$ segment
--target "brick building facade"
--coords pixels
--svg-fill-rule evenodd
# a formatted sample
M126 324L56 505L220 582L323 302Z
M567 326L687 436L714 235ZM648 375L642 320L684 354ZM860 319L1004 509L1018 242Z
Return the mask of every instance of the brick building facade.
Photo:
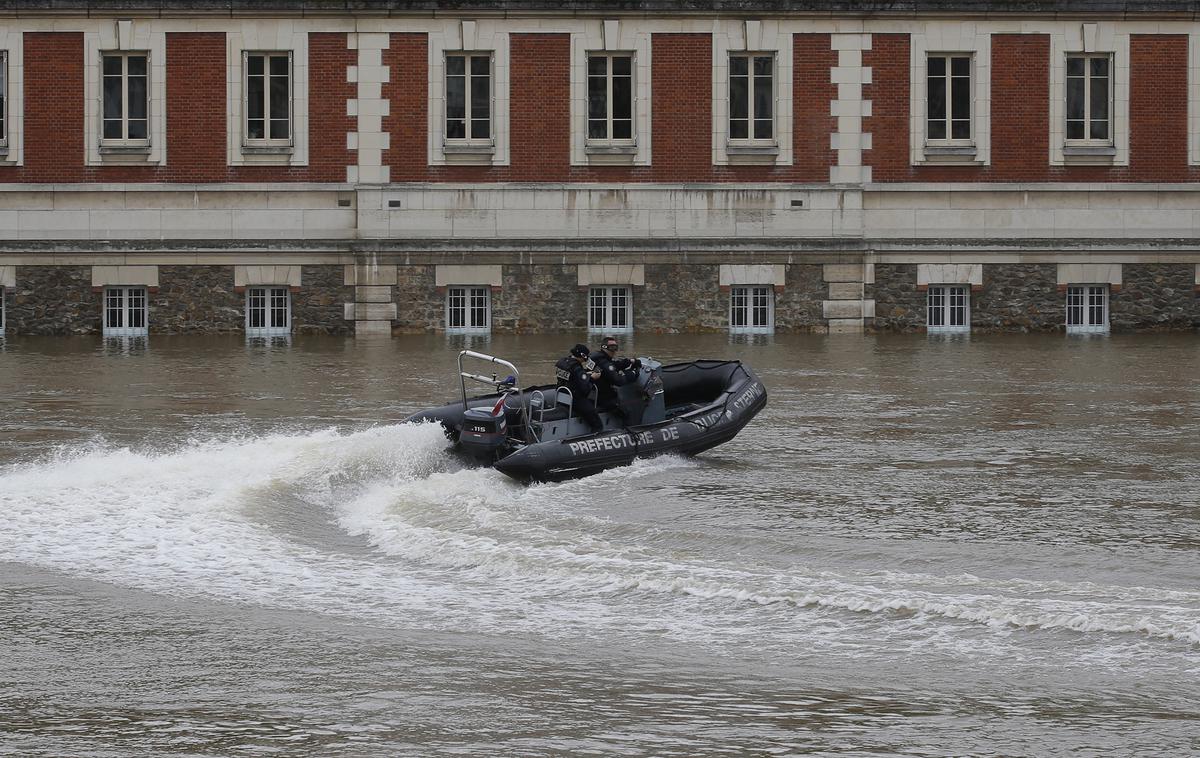
M269 3L0 0L0 311L4 333L321 332L644 330L684 331L1039 330L1095 331L1198 328L1200 318L1200 2L905 2L863 12L863 4L711 0L686 5L666 2L381 0L338 6L313 0L275 0Z

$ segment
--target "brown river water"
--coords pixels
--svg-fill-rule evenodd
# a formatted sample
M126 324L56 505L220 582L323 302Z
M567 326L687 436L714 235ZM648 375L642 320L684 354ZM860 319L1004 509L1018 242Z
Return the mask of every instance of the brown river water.
M769 405L737 439L694 459L659 458L571 483L523 487L490 470L461 468L437 428L399 424L407 414L456 395L455 355L464 345L513 359L528 384L550 379L553 360L581 335L547 335L471 341L431 336L376 341L297 337L287 341L155 336L146 341L12 337L0 342L0 756L384 756L1189 755L1200 751L1200 342L1196 335L923 337L793 336L739 340L723 336L636 336L622 351L664 360L737 357L753 365L769 390Z

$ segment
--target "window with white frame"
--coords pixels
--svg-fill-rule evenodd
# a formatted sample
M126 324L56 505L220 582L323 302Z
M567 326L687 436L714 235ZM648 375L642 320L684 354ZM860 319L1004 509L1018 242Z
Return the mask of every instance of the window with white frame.
M281 147L290 146L292 141L292 53L286 52L244 52L244 104L245 123L244 140L248 146Z
M588 313L588 327L590 331L624 332L632 332L632 309L631 286L591 286L589 290Z
M246 288L246 335L251 336L269 336L288 335L291 331L291 312L290 293L287 286L258 286Z
M446 122L445 139L449 142L480 142L487 143L491 141L492 62L491 53L453 53L446 56Z
M103 335L107 337L142 336L147 335L147 291L145 287L108 286L104 291Z
M447 288L445 324L447 333L486 333L490 331L490 286L453 286Z
M1066 140L1070 143L1108 145L1112 143L1112 120L1113 80L1111 74L1111 56L1107 54L1093 55L1072 54L1066 57Z
M735 286L730 288L730 300L729 323L731 332L740 333L770 333L774 330L773 309L773 286L757 285L755 286Z
M133 53L117 53L107 52L102 54L102 143L110 145L123 145L140 146L149 144L149 79L148 56L145 52Z
M945 144L967 144L973 139L972 116L973 101L971 72L974 65L971 54L929 54L927 61L927 120L926 139L930 142Z
M927 331L933 333L961 333L970 331L969 293L969 285L929 285L927 292Z
M8 120L7 116L8 100L7 96L8 78L8 52L0 49L0 151L8 147Z
M729 61L729 139L745 141L774 141L774 71L775 59L773 54L731 54Z
M629 54L610 54L588 53L587 64L588 142L633 142L634 100L633 57Z
M1066 308L1066 325L1068 333L1103 333L1109 330L1108 314L1109 310L1109 285L1071 285L1067 287Z
M6 326L6 288L2 285L0 285L0 336L3 336Z

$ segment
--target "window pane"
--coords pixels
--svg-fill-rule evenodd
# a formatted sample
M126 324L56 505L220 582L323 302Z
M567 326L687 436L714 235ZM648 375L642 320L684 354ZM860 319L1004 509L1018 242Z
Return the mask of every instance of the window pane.
M1093 77L1107 77L1109 65L1109 61L1107 57L1096 57L1090 59L1090 72Z
M965 77L969 78L970 74L970 58L963 56L956 56L951 59L951 73L953 77Z
M1084 76L1085 70L1084 59L1077 57L1071 57L1067 59L1067 76L1072 77L1080 77Z
M957 120L952 122L952 139L971 139L971 124L969 120Z
M447 75L454 76L461 76L465 75L465 67L466 65L464 56L448 56L446 64L447 68Z
M147 60L146 56L129 56L127 59L127 71L129 76L145 76L147 73Z
M130 119L147 119L147 81L145 76L131 76L128 81L128 115Z
M756 77L762 76L771 77L773 68L773 58L769 56L759 56L754 58L754 73Z
M1085 135L1084 122L1080 120L1081 121L1068 121L1066 139L1084 139Z
M619 76L613 78L613 119L630 119L632 115L632 79L624 76Z
M122 89L120 77L113 77L105 76L103 82L103 111L105 119L120 119L122 116Z
M473 56L470 58L471 72L472 76L478 77L481 76L486 77L490 75L490 56L483 55L481 56Z
M938 56L928 58L928 78L939 77L944 77L946 72L946 58Z
M1084 80L1079 78L1067 79L1067 118L1070 120L1082 119L1084 116Z
M605 77L607 74L607 65L608 59L604 56L592 56L588 58L588 75L591 76Z
M747 119L749 115L749 80L744 77L731 77L730 82L730 111L731 119Z
M252 55L247 57L247 74L250 76L261 76L265 73L264 66L264 56L260 55Z
M287 56L281 55L270 56L270 73L272 77L287 77L289 73L289 61Z
M946 119L946 81L944 77L939 77L930 76L928 80L928 112L930 121L940 121Z
M615 139L632 139L632 120L614 120L613 125L613 132L612 137Z
M1090 139L1101 140L1105 140L1109 139L1108 122L1104 121L1095 120L1090 123Z
M466 119L466 81L464 76L449 76L447 80L447 115L449 119Z
M588 82L588 110L589 118L598 119L605 119L607 116L607 79L604 77L589 77Z
M632 76L632 57L628 56L617 56L612 59L612 67L614 76Z
M273 119L270 123L270 135L271 139L289 139L289 123L288 119Z
M283 119L288 116L289 108L289 102L288 81L286 77L280 77L272 76L270 80L270 118L273 120Z
M927 298L928 303L927 314L927 327L938 327L944 325L944 290L940 287L929 287Z
M1090 117L1094 119L1107 120L1109 107L1109 93L1108 80L1105 78L1093 78L1091 84L1090 101Z
M475 76L471 78L472 138L489 138L490 102L490 78L486 76Z
M773 94L772 81L770 77L755 77L754 84L754 111L756 119L763 118L771 118L773 109Z
M969 119L970 115L970 81L963 79L957 78L952 80L951 91L951 118L956 120Z
M748 58L741 56L735 56L730 58L730 76L748 76Z
M265 139L265 83L264 78L261 74L262 66L262 57L250 57L249 62L257 61L259 74L253 74L254 66L250 66L251 72L247 79L247 100L246 104L248 137L252 139Z

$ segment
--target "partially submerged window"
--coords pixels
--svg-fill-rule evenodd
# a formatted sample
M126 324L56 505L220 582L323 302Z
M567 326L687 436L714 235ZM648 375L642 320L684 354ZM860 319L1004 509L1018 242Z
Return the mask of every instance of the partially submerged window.
M730 300L729 323L731 332L740 333L771 333L774 328L773 312L774 302L774 287L767 285L756 285L754 286L735 286L730 288Z
M288 335L291 331L291 309L289 288L283 286L259 286L246 288L246 336L269 336Z
M447 332L463 334L490 332L490 286L452 286L447 288L445 325Z
M147 335L147 288L141 287L108 286L104 290L103 335L107 337L142 336Z
M589 290L588 313L588 326L590 331L623 332L632 331L632 312L631 287L625 285L621 286L592 286Z

